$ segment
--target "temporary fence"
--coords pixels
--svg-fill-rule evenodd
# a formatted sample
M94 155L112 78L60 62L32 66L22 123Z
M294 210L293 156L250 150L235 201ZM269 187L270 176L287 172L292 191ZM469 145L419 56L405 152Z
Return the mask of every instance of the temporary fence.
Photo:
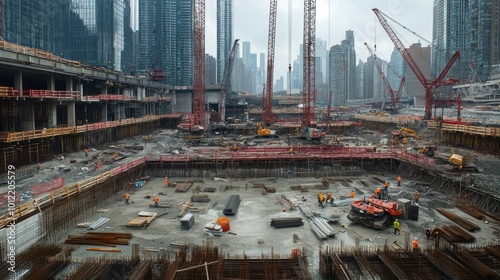
M56 179L52 179L50 182L46 182L36 185L32 187L32 192L35 196L48 192L55 190L64 186L64 179L65 178L61 177Z

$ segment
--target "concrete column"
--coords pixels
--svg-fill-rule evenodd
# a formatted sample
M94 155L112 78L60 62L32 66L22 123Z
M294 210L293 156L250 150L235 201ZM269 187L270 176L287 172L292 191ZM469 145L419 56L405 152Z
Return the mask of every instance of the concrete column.
M75 103L73 102L69 102L67 106L68 127L75 126L76 124L75 107Z
M50 106L49 119L48 118L49 126L50 127L56 127L57 123L57 105L56 103L52 103Z
M47 89L50 90L55 90L55 79L53 74L51 74L47 79Z
M14 89L19 90L20 90L22 96L23 92L23 72L21 71L17 71L14 75Z
M107 108L107 104L105 102L101 108L101 122L106 122L107 120L107 112L108 112Z
M78 83L77 86L76 90L79 91L80 97L81 100L83 98L84 88L84 87L82 83Z

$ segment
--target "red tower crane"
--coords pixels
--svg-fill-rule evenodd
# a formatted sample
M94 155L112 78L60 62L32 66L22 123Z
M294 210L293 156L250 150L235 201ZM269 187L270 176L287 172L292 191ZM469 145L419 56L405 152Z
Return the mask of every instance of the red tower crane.
M231 87L231 78L234 61L236 47L240 39L236 39L230 52L229 57L226 64L222 78L221 89L220 101L219 104L218 121L224 121L225 117L225 102L226 96Z
M264 93L262 97L262 120L265 124L269 124L274 121L274 117L272 111L273 77L274 67L275 47L276 25L277 4L277 0L270 0L269 26L268 39L268 48L267 67L266 84Z
M389 93L391 101L391 105L392 105L391 109L397 111L399 105L398 104L400 99L401 93L405 83L406 78L403 76L400 83L397 93L395 94L382 69L381 65L378 63L376 55L366 42L364 44L367 48L371 55L374 59L374 63L378 71L380 76L384 83Z
M302 125L305 127L311 127L316 125L316 121L314 118L314 105L316 89L315 86L315 41L316 19L316 0L304 0L304 19L303 42L303 90L303 114Z
M315 82L315 42L316 20L316 0L304 0L304 19L303 42L303 87L302 91L303 97L303 107L302 130L302 138L306 138L308 140L318 141L322 138L319 130L315 128L316 124L316 120L314 116L314 110L316 94Z
M194 124L203 127L205 126L205 0L194 0L194 30L193 34L194 40L193 48L194 52L194 75L193 98L193 104Z
M431 119L432 115L432 105L435 103L440 103L441 101L434 102L434 92L437 87L441 85L456 81L457 80L449 81L443 81L446 75L455 61L459 58L460 52L458 51L452 56L445 67L441 72L437 78L431 81L427 80L421 70L416 63L410 54L389 24L385 18L387 16L377 9L375 7L373 10L385 31L393 42L395 46L401 54L404 59L412 70L418 79L425 89L425 108L424 119Z

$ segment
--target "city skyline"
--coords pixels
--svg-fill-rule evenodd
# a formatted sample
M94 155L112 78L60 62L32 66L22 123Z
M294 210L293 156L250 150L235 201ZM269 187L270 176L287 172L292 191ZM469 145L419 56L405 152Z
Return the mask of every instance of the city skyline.
M355 49L357 58L366 61L369 54L364 45L365 41L375 50L375 42L377 54L380 58L389 61L394 46L376 18L372 9L377 8L409 28L417 34L430 41L432 40L433 6L432 1L412 2L405 2L398 0L385 1L381 0L364 0L342 3L325 0L318 0L316 6L317 13L316 38L326 40L328 48L341 42L345 36L345 31L352 30L356 39ZM252 43L252 53L267 53L267 46L269 15L269 0L263 0L247 1L237 0L233 2L233 38ZM286 82L288 67L288 1L278 2L274 76L276 80L283 76ZM292 0L292 22L291 63L297 59L303 39L303 1ZM216 1L206 4L206 52L211 55L216 56ZM401 31L401 38L407 47L419 41L424 45L426 44L408 31ZM328 36L328 8L330 8L330 36ZM391 26L397 30L402 30L396 23L390 22ZM354 11L357 16L353 18L352 13L346 13L345 10Z

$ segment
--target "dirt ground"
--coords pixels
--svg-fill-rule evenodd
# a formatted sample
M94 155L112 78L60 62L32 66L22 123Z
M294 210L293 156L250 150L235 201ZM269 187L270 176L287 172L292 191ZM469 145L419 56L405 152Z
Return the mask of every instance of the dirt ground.
M188 193L176 193L173 188L165 188L162 178L154 178L141 188L132 190L129 206L124 203L124 193L107 207L108 211L104 213L95 213L94 217L80 223L96 221L100 216L112 219L95 231L130 232L134 235L131 243L140 244L143 257L158 255L162 249L174 250L170 242L187 242L190 246L209 241L221 248L225 254L233 256L245 254L251 257L274 253L288 255L295 247L305 250L311 263L311 270L318 268L319 251L330 245L338 248L382 246L386 244L396 249L395 241L404 246L407 239L419 238L421 247L433 246L434 241L425 239L424 229L453 223L436 211L437 207L444 208L480 226L481 230L472 233L476 238L475 244L500 242L500 224L491 220L477 220L455 208L450 195L439 193L426 184L404 178L400 188L396 183L397 174L366 174L365 176L345 178L349 183L332 182L327 190L310 188L305 194L290 188L299 184L321 184L321 178L294 178L286 179L256 178L248 180L232 180L228 182L219 182L209 179L195 183ZM151 135L151 142L143 143L143 135L97 147L90 147L89 159L94 159L88 162L83 153L65 154L63 158L41 163L41 170L32 177L18 182L17 191L22 193L21 201L29 200L33 195L29 192L32 186L64 176L66 185L88 178L142 156L176 153L196 153L196 149L183 141L176 130L159 130ZM384 230L375 230L350 222L346 217L351 205L319 208L316 196L318 191L331 191L337 203L348 196L353 189L357 198L369 197L381 183L373 179L373 175L390 182L389 192L391 200L402 198L413 200L413 193L417 190L421 193L418 221L401 220L402 235L394 235L392 228ZM475 152L470 150L453 148L454 153L468 156L471 163L477 167L479 173L465 173L461 176L474 176L479 186L498 194L500 160L495 156ZM332 226L336 232L335 237L322 241L314 235L307 219L300 210L292 210L278 202L282 194L296 204L303 195L307 198L307 205L325 217L338 219ZM222 237L211 237L203 232L203 226L223 216L222 211L230 195L240 194L241 202L237 215L229 217L232 234L224 233ZM214 193L207 193L211 201L204 203L194 201L193 206L199 208L191 211L195 218L195 225L188 231L181 231L178 204L190 199L196 187L213 187L218 190ZM361 129L340 136L344 146L376 145L380 149L386 149L390 140L390 130L382 133ZM80 246L73 254L74 258L98 257L105 254L109 257L131 256L131 246L117 245L123 253L103 253L85 251L86 246ZM131 228L125 226L127 222L136 217L140 211L154 211L158 216L147 228ZM291 228L275 229L269 225L273 217L302 217L304 226ZM411 141L404 147L415 152L419 146L432 144L433 131L416 126L419 132L426 140ZM450 168L446 159L452 154L451 146L437 145L436 168ZM159 194L160 203L170 203L172 208L150 208L153 199L144 196ZM260 183L276 188L277 193L262 194L262 188L252 188L252 183ZM227 144L242 144L245 139L237 136L224 138ZM171 181L182 183L194 178L170 178ZM103 160L102 171L93 170L98 160ZM71 234L85 233L85 229L75 226ZM286 146L285 141L276 140L272 145ZM234 188L226 190L228 184Z
M394 235L393 229L376 230L352 223L346 217L351 205L319 208L316 195L318 191L331 192L337 203L350 194L351 190L355 190L357 198L369 197L375 188L380 186L379 182L373 179L372 174L367 176L348 178L352 183L333 182L328 189L311 189L307 192L294 191L289 187L301 184L319 184L322 180L313 178L297 178L272 180L267 178L226 182L217 182L209 179L194 183L190 191L183 193L176 193L173 188L166 188L162 178L153 179L141 188L137 188L132 192L129 205L124 204L124 196L110 205L106 213L96 213L91 220L81 222L93 222L103 216L112 219L94 231L117 232L130 232L134 236L130 243L141 244L141 257L156 256L160 249L175 250L169 243L174 242L187 242L189 246L201 245L209 239L229 256L245 255L256 258L264 254L274 254L289 255L294 248L305 249L310 261L311 270L319 267L319 251L331 245L336 248L369 247L388 245L396 250L395 240L401 245L405 245L405 236L408 235L410 239L419 238L421 248L434 247L434 241L425 239L424 228L453 223L436 211L436 207L445 208L473 222L482 228L472 234L477 238L476 245L500 241L499 224L492 221L480 221L461 212L453 206L449 196L420 187L421 197L419 203L419 221L401 220L402 235ZM287 206L279 203L282 194L297 204L302 196L308 199L305 204L325 217L339 218L338 222L330 224L336 232L335 237L320 241L313 233L308 220L300 210L292 210ZM231 233L223 233L222 237L210 237L203 232L204 225L224 216L222 212L230 195L240 195L241 202L237 215L229 216ZM194 213L195 221L194 225L188 232L181 229L178 204L190 199L196 187L213 187L218 190L213 193L200 193L209 195L210 202L194 202L192 206L199 208L189 212ZM389 193L391 200L412 197L418 182L405 180L399 188L396 182L396 173L386 177L378 177L390 181ZM109 257L131 256L131 246L117 245L117 249L123 249L122 253L105 253L84 251L87 246L81 246L71 255L75 258L98 257L105 254ZM160 217L156 219L146 228L136 228L126 227L126 223L137 216L140 211L150 211L158 213ZM276 229L270 226L271 219L277 217L302 217L304 226L290 228ZM170 203L172 208L151 208L152 198L145 198L146 195L158 194L165 191L166 195L159 195L160 204ZM252 188L253 183L260 183L276 188L277 192L263 195L261 188ZM84 229L75 226L71 234L85 233ZM168 178L174 182L186 182L187 178ZM367 182L369 186L362 185L361 180ZM231 189L225 190L230 185Z

